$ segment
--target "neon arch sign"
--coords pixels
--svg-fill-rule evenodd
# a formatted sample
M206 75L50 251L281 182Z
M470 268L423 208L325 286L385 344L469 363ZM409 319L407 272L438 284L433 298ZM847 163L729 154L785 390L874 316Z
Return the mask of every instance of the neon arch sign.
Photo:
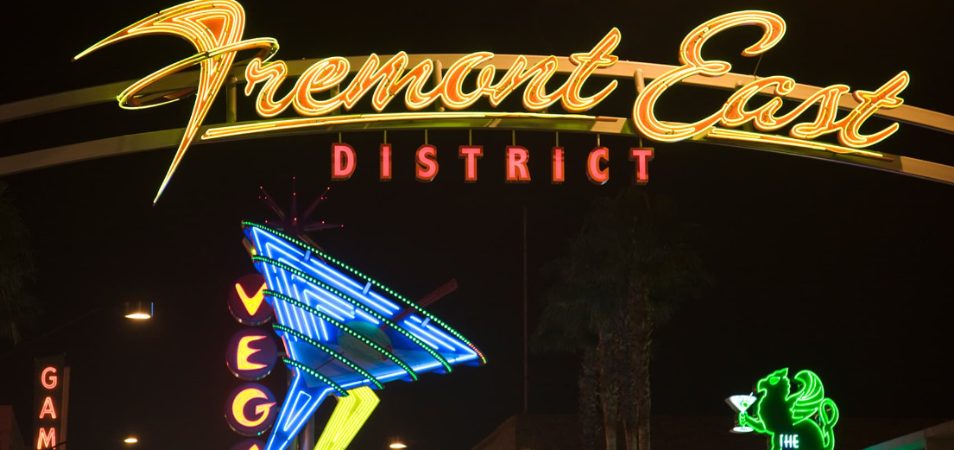
M271 37L243 39L245 12L235 0L196 0L166 9L120 30L77 55L75 59L120 41L144 35L161 34L181 37L192 43L199 53L167 66L130 85L117 97L121 107L134 109L158 106L195 94L196 100L174 157L156 196L157 201L193 142L233 138L255 134L372 123L383 128L398 121L435 122L443 120L524 119L549 121L584 120L614 122L602 125L606 133L636 134L658 142L675 142L699 138L745 146L765 146L825 152L872 160L866 165L954 184L954 168L867 149L895 134L902 120L942 131L954 132L954 117L904 105L901 96L911 77L903 70L874 90L854 90L841 83L819 88L799 84L788 76L753 77L730 73L731 63L702 57L706 41L728 29L751 25L763 30L759 40L743 50L742 55L754 58L772 49L785 36L786 22L775 13L751 10L728 13L705 22L689 32L679 47L679 67L621 61L613 52L621 40L621 32L613 27L591 50L562 58L555 56L497 55L490 52L422 57L400 52L387 58L374 54L362 59L333 56L315 60L296 74L289 63L275 58L279 43ZM255 110L263 120L202 128L212 103L223 86L239 51L259 51L244 68L245 95L255 97ZM670 122L658 116L654 106L678 83L736 88L721 107L693 123ZM625 124L617 119L583 114L600 104L617 89L619 82L592 80L594 76L626 77L628 73L636 82L639 91ZM198 87L150 94L149 88L166 77L199 65ZM471 112L466 110L483 98L494 108L522 89L523 112ZM896 121L875 132L867 134L860 129L874 115ZM365 98L369 97L374 114L334 114L342 109L349 111ZM402 95L407 112L383 112ZM547 85L555 74L567 74L561 86L551 89ZM772 97L758 107L748 106L756 94ZM797 107L781 113L784 99L799 101ZM567 114L553 114L545 111L558 103ZM583 87L599 83L593 95L582 95ZM825 135L836 135L838 144L816 140ZM298 117L277 117L292 109ZM465 80L473 81L475 87L465 88ZM750 123L756 131L739 129ZM787 135L772 133L788 127ZM290 88L285 95L278 94L279 88ZM588 131L600 132L599 122ZM817 106L813 118L807 111Z

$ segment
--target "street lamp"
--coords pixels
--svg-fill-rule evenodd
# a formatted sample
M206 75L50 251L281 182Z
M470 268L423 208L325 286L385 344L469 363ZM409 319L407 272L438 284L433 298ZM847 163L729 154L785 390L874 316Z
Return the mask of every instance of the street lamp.
M135 445L139 443L139 439L135 435L131 435L127 437L122 441L128 446L130 446Z
M153 302L141 301L129 301L125 303L125 312L124 317L131 320L135 320L139 321L152 319L154 315L154 306Z
M398 449L406 449L407 447L408 446L399 440L395 440L390 443L388 448L397 450Z

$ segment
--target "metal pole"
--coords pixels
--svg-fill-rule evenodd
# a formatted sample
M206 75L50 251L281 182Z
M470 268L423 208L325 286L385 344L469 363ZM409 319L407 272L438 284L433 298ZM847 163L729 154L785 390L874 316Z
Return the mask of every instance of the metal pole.
M527 317L528 315L528 300L527 251L527 210L525 204L522 211L523 224L522 228L523 248L522 254L523 256L522 266L523 278L523 407L522 411L525 416L528 411L528 325Z
M316 417L313 415L308 421L305 426L301 435L301 440L300 449L304 450L308 450L313 449L315 445L316 427Z
M238 79L233 76L228 79L226 86L226 123L233 123L237 121L237 85Z

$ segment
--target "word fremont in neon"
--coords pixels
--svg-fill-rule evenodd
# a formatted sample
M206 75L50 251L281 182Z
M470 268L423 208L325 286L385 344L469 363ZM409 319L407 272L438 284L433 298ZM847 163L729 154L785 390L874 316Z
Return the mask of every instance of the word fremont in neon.
M120 30L77 55L76 59L116 42L143 35L162 34L183 37L197 49L197 54L164 67L130 86L117 97L122 108L144 108L166 104L192 94L191 89L149 96L145 91L162 78L199 65L199 78L194 106L177 151L156 196L157 201L201 127L240 50L255 50L259 52L245 67L245 96L256 95L255 107L258 115L267 120L206 128L200 140L304 128L400 119L425 121L452 118L494 118L501 112L463 112L482 99L495 108L520 89L524 112L507 113L507 117L563 118L591 110L611 95L619 85L616 79L594 87L591 77L612 68L620 60L613 53L621 40L621 32L613 27L590 51L569 56L570 70L560 70L561 59L555 56L535 57L521 55L498 62L494 52L476 52L462 55L444 69L431 58L416 58L402 51L388 58L372 54L354 69L350 58L334 56L318 60L293 81L288 63L273 58L279 47L275 38L243 39L245 11L235 0L196 0L166 9ZM742 51L747 58L762 55L780 42L787 28L783 18L770 12L750 10L725 14L703 23L689 33L679 47L679 65L662 74L643 87L640 75L634 74L640 91L633 104L631 120L641 136L659 142L676 142L701 136L733 141L755 142L814 149L879 158L880 153L862 150L889 137L899 129L896 122L869 134L861 129L877 112L902 105L900 95L911 79L904 70L873 91L853 90L845 84L836 84L817 90L788 112L782 112L783 99L797 87L795 80L786 76L754 77L734 91L720 108L691 123L672 122L656 116L656 104L670 88L693 77L722 77L730 73L730 62L703 58L702 51L709 39L726 30L742 26L757 26L763 31L759 40ZM335 112L352 110L365 96L376 113L342 115ZM400 95L409 112L393 113L383 111ZM839 114L838 107L849 94L858 103L846 114ZM556 73L569 73L559 88L547 86ZM750 103L755 95L771 95L770 100L754 108ZM508 155L508 181L511 167L520 170L518 149L513 159ZM836 135L838 145L813 140L826 135ZM551 114L546 111L557 104L569 114ZM275 118L291 109L300 117ZM750 123L758 132L737 130ZM788 136L768 133L788 128ZM479 154L478 150L468 150L464 157ZM638 156L641 167L649 157ZM554 151L554 174L558 170Z

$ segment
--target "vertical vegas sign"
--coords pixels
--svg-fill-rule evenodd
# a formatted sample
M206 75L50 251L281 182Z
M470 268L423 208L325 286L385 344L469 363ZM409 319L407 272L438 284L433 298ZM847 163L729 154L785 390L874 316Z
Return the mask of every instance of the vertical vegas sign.
M277 410L277 400L269 389L257 382L270 375L279 357L274 335L269 329L260 327L272 321L273 315L270 305L264 301L265 279L257 273L240 277L231 287L227 299L228 308L232 316L242 327L231 336L226 353L226 365L231 373L243 383L235 387L227 398L225 409L226 421L232 430L245 437L257 437L266 433L275 421ZM237 450L261 450L265 448L263 441L250 439L238 443L233 447Z

